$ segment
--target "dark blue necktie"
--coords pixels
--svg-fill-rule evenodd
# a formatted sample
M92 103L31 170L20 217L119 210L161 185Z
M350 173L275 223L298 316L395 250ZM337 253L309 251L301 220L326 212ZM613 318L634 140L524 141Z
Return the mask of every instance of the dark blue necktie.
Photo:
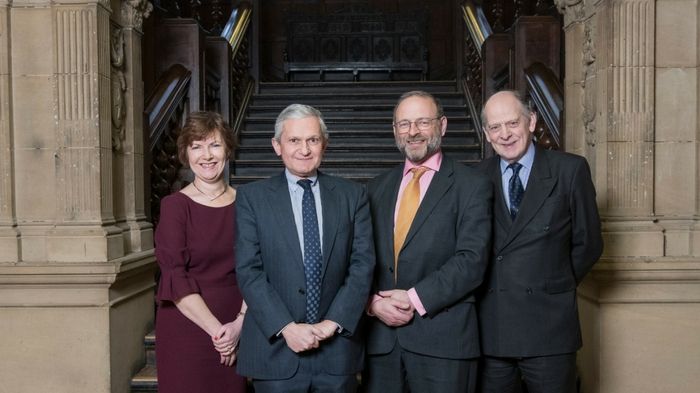
M311 180L303 179L297 182L304 190L302 202L303 229L304 247L304 266L306 281L306 323L317 323L319 310L321 286L321 274L322 256L318 222L314 197L311 187Z
M522 167L520 163L516 162L509 165L508 164L508 168L512 169L512 175L509 181L509 191L510 213L512 220L515 220L524 194L524 189L521 180L519 176L519 172Z

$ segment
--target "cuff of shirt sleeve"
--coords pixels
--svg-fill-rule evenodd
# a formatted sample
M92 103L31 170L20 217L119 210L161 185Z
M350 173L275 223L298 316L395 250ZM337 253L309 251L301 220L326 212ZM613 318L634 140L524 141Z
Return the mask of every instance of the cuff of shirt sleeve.
M416 288L410 288L407 292L407 294L411 303L416 310L420 316L424 316L426 313L426 311L415 289Z

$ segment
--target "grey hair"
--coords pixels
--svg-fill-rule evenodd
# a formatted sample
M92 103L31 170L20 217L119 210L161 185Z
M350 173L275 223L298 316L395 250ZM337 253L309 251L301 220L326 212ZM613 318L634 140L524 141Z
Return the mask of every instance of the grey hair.
M284 109L278 116L275 123L275 129L274 140L280 141L284 123L287 119L301 119L309 117L314 117L318 119L320 125L322 136L326 142L328 139L328 132L321 112L312 106L301 104L291 104Z
M444 112L443 108L439 99L426 91L415 90L404 93L400 96L394 108L393 115L393 120L396 121L396 111L401 103L405 100L411 97L420 97L430 99L435 105L437 109L436 117L440 118L444 116Z
M524 99L522 95L519 91L513 90L502 90L492 94L484 103L481 110L480 117L482 125L485 128L487 124L485 109L486 105L491 98L495 95L501 93L508 93L512 95L516 99L520 105L521 109L521 113L526 117L530 117L532 110L529 104Z

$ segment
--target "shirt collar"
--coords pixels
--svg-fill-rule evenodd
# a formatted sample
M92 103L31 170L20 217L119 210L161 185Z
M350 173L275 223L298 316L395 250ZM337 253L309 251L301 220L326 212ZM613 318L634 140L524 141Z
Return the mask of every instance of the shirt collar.
M403 177L413 168L421 166L426 167L431 170L437 172L440 168L443 157L441 150L439 150L425 161L421 163L417 164L410 161L406 158L403 170Z
M520 158L517 162L521 164L527 171L531 170L534 162L535 148L534 143L530 143L529 147L524 156ZM500 165L501 173L504 174L508 168L509 163L501 158L500 161Z
M289 170L285 168L285 176L289 185L292 186L296 186L300 187L297 182L302 178L299 177L294 175L289 172ZM307 179L311 180L311 183L312 187L315 185L318 179L318 171L316 174L307 178Z

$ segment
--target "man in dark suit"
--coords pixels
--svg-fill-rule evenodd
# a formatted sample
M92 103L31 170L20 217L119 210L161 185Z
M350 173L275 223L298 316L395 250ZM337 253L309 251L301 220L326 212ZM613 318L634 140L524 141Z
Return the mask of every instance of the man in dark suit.
M306 105L293 104L281 112L277 119L272 146L285 165L285 172L268 179L241 186L237 190L236 213L236 269L238 281L248 308L242 331L237 371L252 378L256 393L324 391L329 392L354 392L357 386L356 373L360 371L363 363L363 338L358 333L358 326L367 301L375 261L368 200L363 186L318 171L328 139L326 127L320 112Z
M478 306L484 357L480 391L496 393L518 392L522 378L530 393L573 393L575 389L575 354L582 344L576 299L576 287L602 254L602 237L594 190L588 165L584 158L575 155L536 148L532 141L537 118L515 91L504 91L494 94L486 103L481 114L485 135L498 155L482 163L481 167L490 177L495 187L494 210L494 232L492 258L484 285L480 292Z
M481 283L486 269L491 231L492 186L484 175L443 155L440 149L441 139L446 133L447 120L438 100L427 92L413 91L401 96L394 111L394 132L397 145L406 158L403 164L376 178L369 184L370 204L372 213L377 261L371 299L367 309L370 318L367 346L368 357L363 382L370 393L473 392L475 388L477 359L480 354L474 292Z

